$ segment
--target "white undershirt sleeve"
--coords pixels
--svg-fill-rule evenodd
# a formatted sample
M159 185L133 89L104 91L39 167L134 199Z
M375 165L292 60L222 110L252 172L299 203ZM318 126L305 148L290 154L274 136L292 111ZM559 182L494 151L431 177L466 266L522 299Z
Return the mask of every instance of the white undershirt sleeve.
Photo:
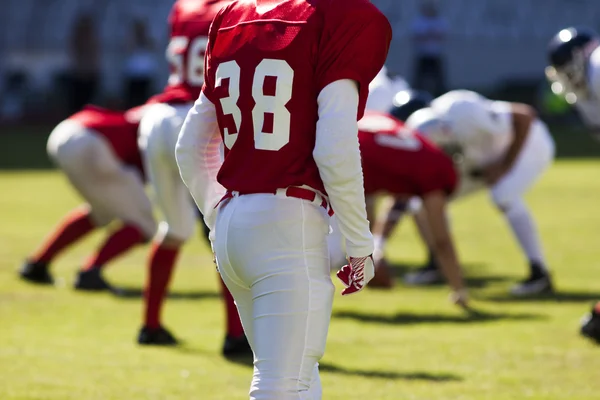
M222 164L221 148L222 142L218 126L215 107L206 96L202 93L188 113L181 129L176 147L176 158L182 179L187 186L202 214L207 225L213 231L216 217L215 207L225 193L225 188L217 182L216 178Z
M319 118L317 124L315 149L313 155L333 209L335 211L340 230L346 242L347 255L351 257L364 257L372 254L374 249L373 237L369 229L369 223L367 219L362 168L358 139L358 125L356 120L359 98L358 88L353 80L339 80L328 85L320 93L318 97L318 108Z

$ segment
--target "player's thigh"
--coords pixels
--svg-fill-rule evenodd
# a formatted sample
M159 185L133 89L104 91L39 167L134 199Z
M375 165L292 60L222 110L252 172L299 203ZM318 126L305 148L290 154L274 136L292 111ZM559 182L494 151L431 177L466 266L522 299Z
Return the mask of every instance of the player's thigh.
M109 207L105 207L107 195L107 187L113 184L114 180L119 178L120 163L104 139L94 131L83 128L80 132L74 134L57 145L57 140L52 145L57 163L68 178L72 185L91 206L91 215L97 225L102 226L107 224L116 217Z
M143 232L146 239L151 239L156 232L157 226L153 214L152 206L149 198L146 193L143 181L138 171L131 167L121 166L119 172L115 174L112 180L106 182L103 186L102 191L99 195L90 199L90 203L93 209L98 209L109 214L114 218L136 226Z
M491 189L491 195L492 199L497 206L504 209L510 207L510 204L524 195L542 175L552 162L554 155L554 144L550 135L543 123L536 121L532 126L528 138L512 169Z
M194 232L196 218L193 203L188 190L181 179L175 157L175 146L178 134L185 115L185 108L163 104L153 105L150 111L146 113L140 124L140 138L139 142L146 170L153 190L156 203L166 222L160 223L159 236L169 236L184 241L188 239Z

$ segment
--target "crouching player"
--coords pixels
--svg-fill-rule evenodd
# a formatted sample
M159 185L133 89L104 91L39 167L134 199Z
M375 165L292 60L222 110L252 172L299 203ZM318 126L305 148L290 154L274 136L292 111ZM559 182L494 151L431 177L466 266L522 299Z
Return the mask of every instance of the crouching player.
M553 140L546 125L536 117L535 111L525 104L491 101L473 92L461 90L450 92L434 100L429 108L417 111L407 121L407 126L420 132L429 139L461 159L461 185L456 198L480 189L489 188L492 201L503 214L529 263L530 275L511 289L512 295L523 296L551 292L553 287L534 220L522 197L541 176L553 161L555 149Z
M84 262L75 282L75 288L81 290L110 290L110 285L102 278L101 271L106 264L135 246L152 238L156 229L151 203L145 192L142 164L137 144L137 131L143 108L138 108L125 112L112 111L93 106L88 106L61 123L52 131L47 144L48 154L67 177L71 184L83 198L86 203L68 213L37 250L28 257L20 272L20 276L27 281L43 284L53 284L53 279L49 271L50 265L61 252L81 239L96 228L103 227L116 220L121 223L109 235L99 249Z
M359 123L359 140L364 177L364 183L369 221L374 221L374 206L376 194L390 194L394 199L404 201L414 196L420 197L427 212L427 220L435 253L444 274L453 291L452 299L455 303L463 306L467 306L467 293L458 261L453 240L446 217L446 207L450 196L457 186L457 178L452 159L420 135L406 129L401 121L387 114L369 112ZM392 286L392 281L384 260L382 248L379 244L390 231L389 226L385 226L385 220L376 220L371 226L376 242L376 250L373 255L376 267L375 277L371 282L378 286ZM330 248L332 268L343 264L343 253L335 225L334 234L330 235Z

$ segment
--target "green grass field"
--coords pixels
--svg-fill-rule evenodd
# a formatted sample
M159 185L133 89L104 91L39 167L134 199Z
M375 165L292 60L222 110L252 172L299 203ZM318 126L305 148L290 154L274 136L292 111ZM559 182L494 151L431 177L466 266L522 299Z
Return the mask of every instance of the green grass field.
M600 399L600 349L577 336L578 322L593 300L600 297L600 260L599 233L600 161L559 161L526 198L536 215L559 292L555 299L515 300L505 294L512 283L525 275L525 265L502 219L482 194L455 205L451 214L462 260L471 281L473 305L481 311L478 317L470 317L447 303L447 290L442 287L422 289L399 286L388 292L368 290L351 298L336 297L327 350L322 363L324 399L420 399L569 400ZM227 362L220 354L224 324L215 271L208 250L199 238L184 248L165 313L167 325L186 342L180 349L139 348L134 341L141 320L141 298L119 298L109 294L83 294L72 291L71 285L79 263L102 238L97 233L58 259L52 269L60 284L52 288L35 287L17 280L15 271L22 260L66 211L79 201L60 174L50 171L0 172L0 400L48 399L63 400L246 399L252 370L248 364ZM396 234L388 253L399 274L424 259L424 251L414 235L412 224L406 222ZM114 284L141 290L145 276L146 248L141 248L108 267L106 275Z

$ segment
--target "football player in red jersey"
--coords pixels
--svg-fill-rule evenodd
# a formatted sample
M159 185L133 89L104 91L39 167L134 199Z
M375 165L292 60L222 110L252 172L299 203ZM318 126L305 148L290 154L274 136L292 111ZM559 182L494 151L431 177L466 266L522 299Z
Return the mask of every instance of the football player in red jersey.
M150 182L154 190L156 202L164 218L161 222L151 250L145 294L144 322L138 337L138 343L152 345L175 345L177 341L161 322L161 310L180 248L193 233L196 220L196 209L187 189L181 180L175 158L175 146L182 123L194 101L198 98L203 83L204 55L207 43L210 24L221 7L231 1L215 0L178 0L173 6L169 19L170 31L170 40L166 53L171 69L167 86L162 92L149 100L150 110L144 117L140 126L140 145ZM227 315L227 333L222 352L227 355L251 353L232 297L222 283Z
M395 205L403 203L415 195L422 200L423 208L427 210L427 224L434 248L434 252L445 276L453 291L451 298L456 303L462 306L467 306L467 295L446 215L446 207L450 197L457 187L458 179L452 159L441 150L417 133L404 127L404 123L388 114L369 111L359 122L359 139L363 168L369 220L373 222L373 231L376 242L386 240L395 225L390 217L394 210L389 208L381 219L376 219L374 209L376 195L381 194L391 195L395 200ZM376 267L376 275L371 284L381 287L390 287L392 282L385 263L381 245L376 243L374 256ZM331 258L332 266L339 266L341 262L339 255L340 242L339 236L334 234L330 238Z
M136 245L151 239L156 229L151 203L145 192L141 158L137 144L137 131L142 111L141 107L125 112L112 111L93 106L88 106L57 125L48 139L48 153L82 197L86 200L86 204L71 211L52 232L36 252L29 256L20 272L22 278L35 283L52 284L53 279L49 271L50 264L61 252L96 228L105 226L115 219L121 221L122 225L110 235L97 252L84 263L75 283L75 288L82 290L101 290L110 289L110 285L102 277L101 268L107 263Z
M186 118L178 141L176 155L181 174L210 227L219 271L236 300L246 334L254 352L254 377L250 391L250 399L318 399L322 397L317 364L324 352L332 305L334 288L330 278L327 240L330 206L336 212L350 262L337 273L345 286L344 295L359 292L373 276L373 240L366 215L363 182L357 136L357 119L363 115L370 82L384 64L391 38L391 28L386 18L368 0L239 0L222 9L212 24L206 58L205 81L201 95ZM223 142L225 154L222 162L220 147Z

